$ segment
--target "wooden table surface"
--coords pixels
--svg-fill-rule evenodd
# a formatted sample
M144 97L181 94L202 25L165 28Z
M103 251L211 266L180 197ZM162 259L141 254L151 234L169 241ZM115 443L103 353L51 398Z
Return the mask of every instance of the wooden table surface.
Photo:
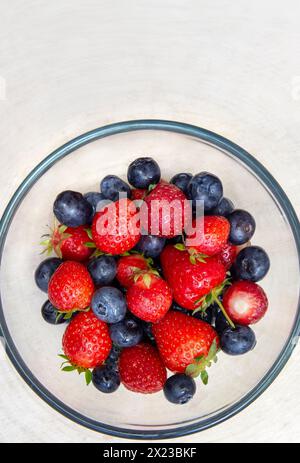
M112 0L55 0L51 2L32 0L12 0L2 5L0 20L0 208L2 212L8 199L28 172L48 153L79 133L110 122L141 118L157 118L178 120L206 127L235 141L256 156L270 171L286 191L298 213L300 209L300 46L300 3L296 0L258 0L233 2L229 0ZM299 399L300 371L300 353L297 349L281 374L263 395L239 415L212 429L179 440L185 442L300 442L300 403ZM34 394L18 375L0 348L0 442L114 442L118 439L94 433L69 421L54 411Z

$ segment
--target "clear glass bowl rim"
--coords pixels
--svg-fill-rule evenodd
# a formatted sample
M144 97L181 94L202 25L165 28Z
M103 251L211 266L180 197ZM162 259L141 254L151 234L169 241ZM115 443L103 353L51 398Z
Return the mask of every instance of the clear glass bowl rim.
M287 196L279 184L261 163L241 147L227 139L211 131L192 125L175 121L149 119L127 121L110 124L85 133L71 140L51 153L33 169L21 184L12 197L7 206L0 221L0 262L1 262L5 241L10 225L17 210L27 193L40 177L57 162L79 148L98 139L126 132L142 130L157 130L173 132L194 137L228 152L247 166L271 192L281 207L289 224L294 237L297 250L299 264L300 266L300 224L294 209ZM260 382L239 401L210 418L188 425L177 428L157 430L138 430L128 429L107 425L88 418L67 406L48 391L31 372L24 362L11 337L5 321L0 292L0 333L7 355L20 375L37 394L54 409L75 422L95 431L123 438L136 439L155 439L174 438L187 435L207 429L224 421L238 413L253 402L275 379L287 362L296 344L295 340L300 336L300 297L298 301L298 307L293 327L287 340L277 359Z

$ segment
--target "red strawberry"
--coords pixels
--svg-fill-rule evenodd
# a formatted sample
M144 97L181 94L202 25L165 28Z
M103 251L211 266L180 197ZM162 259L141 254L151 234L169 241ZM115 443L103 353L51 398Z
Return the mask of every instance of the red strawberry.
M79 373L86 371L86 379L88 384L91 379L91 373L85 369L93 368L103 363L109 355L112 345L107 324L97 318L92 311L79 313L72 319L65 331L62 342L65 356L64 357L71 366L62 367L64 371L71 371L77 369Z
M180 373L185 372L193 376L201 375L203 382L207 382L207 375L200 372L204 371L206 366L209 366L209 362L214 359L218 349L219 341L217 333L209 324L205 322L177 311L170 310L161 321L153 325L152 329L162 361L169 370ZM186 371L188 366L190 368Z
M126 299L128 308L135 316L145 321L154 323L162 319L172 304L172 292L169 286L161 277L154 274L150 271L136 276L135 281L129 288L126 295Z
M134 392L137 392L145 394L154 393L162 390L167 378L166 368L164 366L160 358L157 350L149 344L141 343L135 346L123 349L120 356L119 363L119 370L121 381L126 388Z
M161 254L161 262L164 275L173 292L173 296L176 302L182 307L193 311L197 306L197 302L204 296L223 283L226 277L226 271L224 267L216 257L207 258L204 262L190 256L188 252L184 250L178 250L175 246L169 245L164 248Z
M67 227L63 225L59 225L58 227L53 230L48 240L42 242L42 244L46 246L46 250L49 254L53 249L58 256L59 257L68 260L79 261L77 262L83 261L89 258L92 254L93 250L86 246L85 244L90 241L86 226L80 226L76 228Z
M231 267L235 260L238 252L237 246L234 245L228 242L225 245L220 252L217 257L220 259L221 263L225 266L226 270L227 270Z
M147 189L132 189L131 192L131 199L134 200L143 200L147 194Z
M197 253L211 256L220 253L223 248L226 244L229 236L230 228L229 222L225 217L217 216L200 216L193 223L193 230L187 231L186 244L187 249L192 253Z
M183 229L188 223L191 213L190 205L182 191L174 185L163 181L158 184L146 197L141 207L141 218L142 226L151 234L171 238L181 234Z
M76 310L83 310L89 306L94 290L94 286L92 278L84 265L77 262L67 261L62 263L51 277L48 288L48 296L50 301L59 311L66 312L70 312Z
M128 288L132 284L134 280L134 275L138 272L150 269L149 268L149 265L146 259L142 255L136 254L131 254L133 255L125 256L120 258L117 264L117 272L116 277L119 282L123 287Z
M92 234L93 240L96 246L100 251L114 255L121 254L131 249L136 245L140 238L140 227L138 210L133 201L126 198L123 198L119 200L111 203L105 207L95 215L92 225Z
M268 307L268 299L263 289L257 284L250 281L236 281L228 288L223 297L223 305L230 318L235 322L241 325L247 325L257 323L265 314Z

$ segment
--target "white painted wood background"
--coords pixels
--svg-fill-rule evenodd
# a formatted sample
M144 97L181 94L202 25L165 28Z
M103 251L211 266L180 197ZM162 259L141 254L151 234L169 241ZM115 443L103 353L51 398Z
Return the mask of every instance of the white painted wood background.
M238 0L112 0L12 0L1 3L0 30L0 206L1 213L8 199L25 176L45 155L75 135L110 122L147 117L180 120L206 127L235 141L256 156L271 172L284 188L299 214L300 210L300 28L300 3L296 0ZM184 442L300 442L300 367L299 347L284 370L263 396L242 413L217 427L180 440ZM0 350L0 442L113 442L119 440L84 429L62 417L39 399L23 382Z

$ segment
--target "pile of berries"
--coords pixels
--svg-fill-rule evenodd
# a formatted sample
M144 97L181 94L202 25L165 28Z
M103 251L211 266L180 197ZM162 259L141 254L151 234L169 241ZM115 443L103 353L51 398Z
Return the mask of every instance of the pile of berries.
M261 247L252 245L250 241L255 231L255 220L249 212L235 208L232 202L223 196L223 187L219 178L209 172L176 174L169 182L162 180L159 166L152 158L142 157L129 164L127 175L129 184L114 175L108 175L100 182L100 192L81 193L66 190L57 196L52 208L58 223L42 242L47 253L54 251L57 257L47 257L36 269L35 280L38 287L49 295L41 310L44 320L52 324L68 323L62 339L63 357L62 370L84 373L87 384L91 382L100 392L109 393L116 391L121 383L130 391L147 394L163 390L167 400L176 404L186 403L194 396L196 389L195 377L199 376L205 385L208 380L207 370L216 360L219 349L230 355L241 355L253 349L256 343L254 331L249 326L259 321L266 313L268 302L265 292L257 283L267 274L270 266L268 255ZM200 201L204 212L199 215L197 205Z

